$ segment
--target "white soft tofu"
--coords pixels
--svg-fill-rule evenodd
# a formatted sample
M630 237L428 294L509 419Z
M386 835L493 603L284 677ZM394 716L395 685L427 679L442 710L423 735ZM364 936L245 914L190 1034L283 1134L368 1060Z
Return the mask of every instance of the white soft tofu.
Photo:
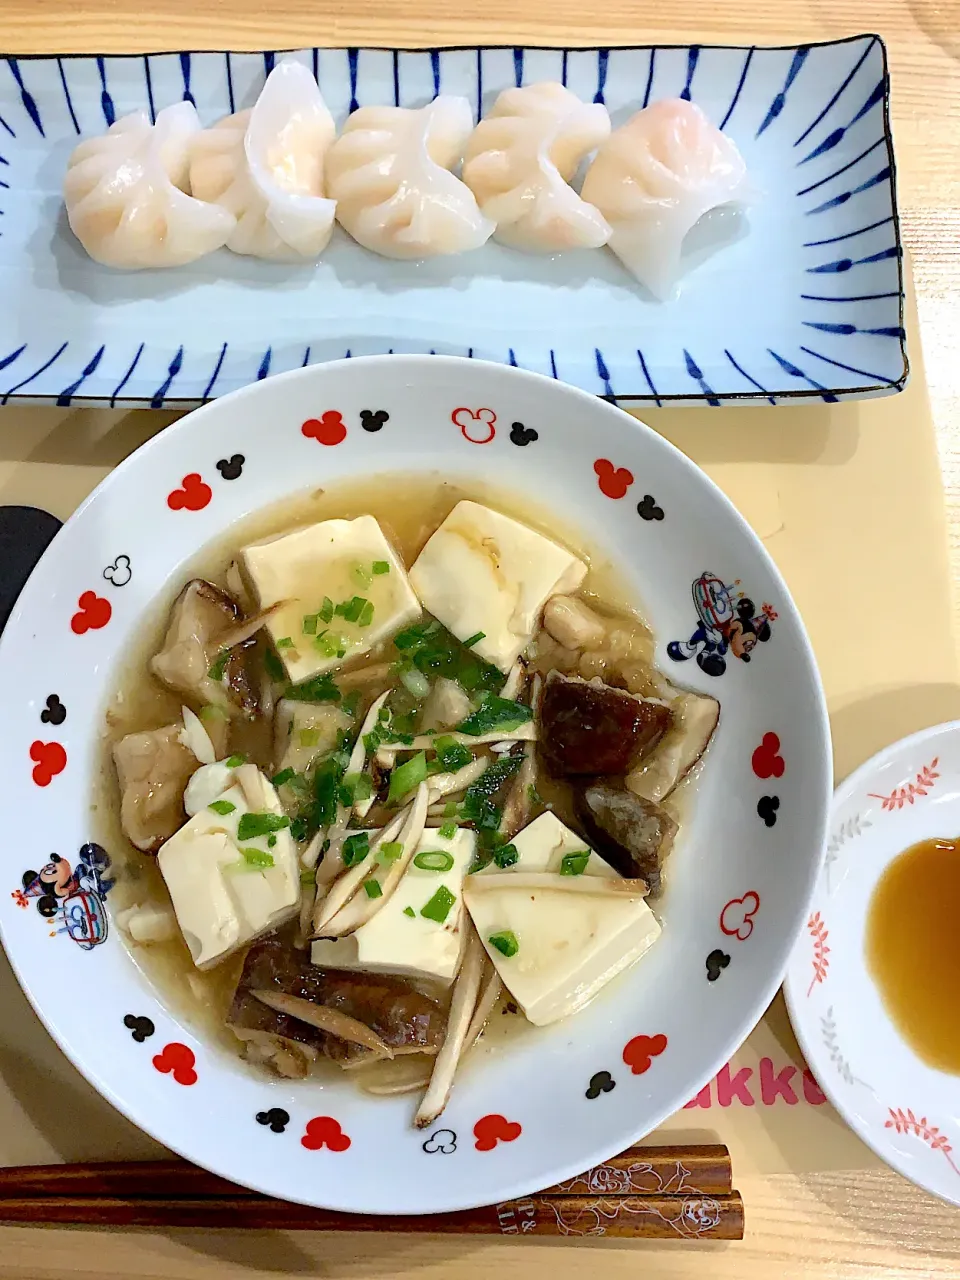
M574 1014L586 1005L612 978L636 961L657 939L661 927L643 899L620 893L602 877L585 874L576 878L545 874L536 878L544 884L514 888L511 882L529 878L507 872L495 876L469 875L464 886L464 901L479 935L505 986L533 1025L545 1025ZM507 957L489 939L505 933L515 935L517 952Z
M476 833L461 827L453 838L444 839L437 830L426 830L415 855L396 888L374 916L353 933L340 939L321 939L312 943L311 962L324 967L361 970L450 983L457 974L463 943L463 882L475 853ZM417 855L437 851L446 852L455 861L448 871L433 871L416 866ZM454 897L442 922L421 913L441 887Z
M234 805L230 813L222 814L206 806L159 848L158 864L168 889L180 928L197 968L207 968L296 913L300 896L299 868L295 844L288 828L278 830L271 846L269 834L240 842L238 830L240 818L251 811L241 785L233 785L213 802ZM282 813L275 791L261 775L261 785L271 813ZM243 850L270 856L274 865L261 868L249 865Z
M462 642L481 632L484 637L473 646L473 652L506 673L535 635L545 603L552 595L573 593L585 578L588 566L562 546L505 515L480 504L466 500L458 503L425 545L410 571L410 580L423 605Z
M619 874L588 846L584 840L560 821L549 809L520 831L511 841L518 854L517 861L502 870L493 861L476 874L500 874L504 871L517 872L559 872L565 855L589 852L589 857L581 874L617 879Z
M421 609L403 565L373 516L365 515L352 520L330 519L242 549L241 566L261 608L281 603L266 625L291 680L296 683L339 666L344 661L371 650L378 642L420 617ZM316 634L304 630L304 618L318 614L326 597L335 607L357 597L373 604L373 619L365 626L340 616L316 621ZM390 571L374 575L372 565L387 563ZM343 657L338 656L337 648L345 650Z

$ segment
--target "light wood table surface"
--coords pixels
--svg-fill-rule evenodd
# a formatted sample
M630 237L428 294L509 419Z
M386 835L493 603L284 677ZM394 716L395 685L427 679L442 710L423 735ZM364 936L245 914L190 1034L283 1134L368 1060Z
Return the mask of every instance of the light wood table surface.
M111 53L190 49L270 49L311 45L575 44L776 43L828 39L865 31L881 33L889 48L902 232L912 259L928 381L948 503L952 581L960 579L960 293L960 0L656 0L613 0L591 7L578 0L305 0L16 0L0 0L4 53ZM213 1232L110 1232L0 1227L0 1280L147 1276L175 1280L320 1276L336 1280L417 1275L447 1280L479 1280L495 1267L504 1280L571 1280L590 1265L612 1280L642 1269L656 1278L709 1276L710 1280L917 1279L960 1276L960 1211L945 1207L888 1171L842 1171L738 1177L748 1209L748 1239L732 1246L675 1244L572 1246L562 1243ZM953 618L960 619L960 596L954 590ZM877 498L895 504L895 492Z

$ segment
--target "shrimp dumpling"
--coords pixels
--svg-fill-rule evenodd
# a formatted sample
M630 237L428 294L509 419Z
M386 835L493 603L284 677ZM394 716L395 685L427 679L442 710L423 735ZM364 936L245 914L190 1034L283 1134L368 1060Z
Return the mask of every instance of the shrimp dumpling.
M420 110L390 106L362 106L351 115L327 155L327 190L337 202L337 220L358 243L374 252L396 259L416 259L457 253L479 247L490 237L494 225L481 213L469 188L451 170L459 163L465 143L473 127L472 111L466 98L441 95Z
M490 112L478 125L469 141L462 176L476 197L483 213L497 224L495 239L526 252L551 253L578 247L598 248L606 243L611 230L599 211L576 193L569 183L582 160L611 134L609 114L603 104L586 104L558 82L545 82L502 91Z
M683 238L708 211L723 205L747 201L752 197L745 164L735 144L720 131L695 104L680 99L659 101L634 115L604 142L586 175L582 189L583 196L599 208L612 227L609 245L628 270L658 298L669 298L680 273Z
M195 107L186 100L159 111L154 125L142 110L117 120L105 134L81 142L71 154L64 182L64 198L70 227L90 257L105 265L122 269L170 267L190 263L224 244L236 223L231 213L193 198L188 193L189 147L201 128Z
M324 157L335 135L335 126L312 73L300 63L285 58L272 69L253 108L233 114L197 136L191 151L190 180L192 194L229 212L237 223L226 243L236 253L281 261L318 256L331 238L336 204L324 196Z

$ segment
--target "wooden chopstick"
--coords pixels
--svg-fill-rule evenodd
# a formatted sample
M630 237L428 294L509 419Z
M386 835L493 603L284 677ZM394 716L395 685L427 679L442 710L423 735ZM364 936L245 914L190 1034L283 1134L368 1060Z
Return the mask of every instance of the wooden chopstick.
M301 1206L262 1196L183 1161L140 1162L18 1167L0 1170L0 1221L56 1224L346 1231L386 1231L416 1233L738 1239L743 1235L743 1204L732 1187L729 1151L721 1145L634 1147L587 1172L528 1198L470 1211L430 1216L383 1217L347 1214Z
M479 1209L442 1215L381 1217L337 1213L262 1197L234 1196L172 1199L147 1197L43 1196L7 1199L0 1202L0 1221L12 1223L139 1227L181 1227L262 1230L314 1230L330 1232L387 1232L429 1234L482 1234L731 1240L743 1237L743 1205L739 1192L713 1198L674 1196L538 1196Z

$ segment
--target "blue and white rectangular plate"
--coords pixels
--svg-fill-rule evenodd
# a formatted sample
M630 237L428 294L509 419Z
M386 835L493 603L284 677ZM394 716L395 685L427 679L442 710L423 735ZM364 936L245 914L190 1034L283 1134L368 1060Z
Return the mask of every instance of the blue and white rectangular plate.
M908 375L902 312L903 289L885 47L870 35L825 44L786 48L677 47L563 50L490 48L428 50L308 49L294 54L312 69L338 125L359 104L423 105L439 91L465 95L482 115L504 87L559 78L585 100L606 102L615 127L648 102L678 96L697 102L739 145L762 198L749 213L749 232L689 274L676 302L652 301L607 250L586 250L544 259L491 243L465 256L410 263L375 257L338 230L318 266L282 266L219 251L186 268L123 274L91 262L70 234L60 188L68 157L80 138L101 134L114 119L141 107L154 112L183 97L194 101L205 125L254 101L276 54L192 53L113 57L7 58L0 68L0 217L0 403L16 400L187 407L280 371L350 355L396 352L461 354L537 370L596 393L628 402L708 404L856 398L900 391Z

